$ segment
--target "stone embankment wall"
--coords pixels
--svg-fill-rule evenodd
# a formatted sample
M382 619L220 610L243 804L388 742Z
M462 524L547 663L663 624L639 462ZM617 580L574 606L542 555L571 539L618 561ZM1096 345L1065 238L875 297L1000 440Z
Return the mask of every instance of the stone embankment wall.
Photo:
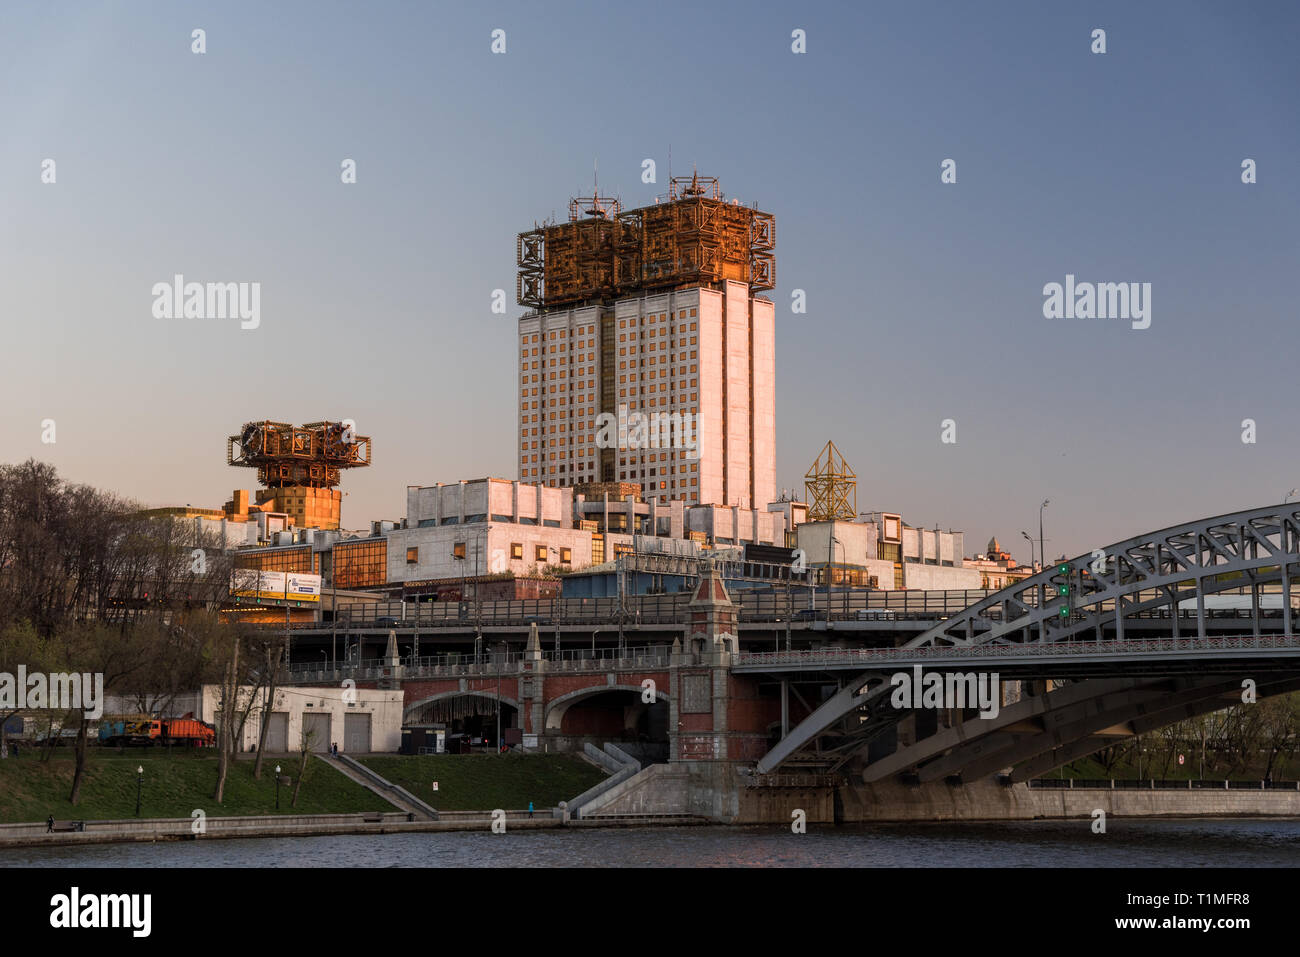
M793 810L803 810L809 823L996 821L1088 818L1099 808L1116 817L1300 817L1300 790L1214 790L1040 789L1021 784L1006 786L992 779L957 786L941 782L920 786L891 782L835 788L797 785L751 787L737 765L714 762L683 762L670 765L653 765L602 795L598 806L587 807L583 816L642 813L684 813L732 824L790 824Z

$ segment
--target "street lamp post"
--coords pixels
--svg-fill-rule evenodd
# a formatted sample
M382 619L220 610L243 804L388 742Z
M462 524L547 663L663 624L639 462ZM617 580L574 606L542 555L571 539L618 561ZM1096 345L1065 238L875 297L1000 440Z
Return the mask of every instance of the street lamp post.
M1032 570L1037 571L1037 567L1034 556L1034 550L1035 544L1033 538L1026 532L1022 530L1021 534L1030 545L1031 547L1031 561L1030 566Z
M499 659L496 665L497 678L496 709L497 713L496 718L496 729L495 748L498 755L501 753L501 700L500 696L501 688L501 662Z
M137 800L135 814L137 818L140 816L142 791L143 771L142 765L137 766Z
M1039 552L1040 561L1045 565L1045 555L1043 531L1043 510L1050 504L1050 500L1045 499L1042 503L1040 507Z
M829 631L833 626L831 620L831 609L833 585L833 551L834 545L839 545L844 551L847 565L847 552L842 542L836 537L831 535L829 541L827 575L827 627Z
M791 640L791 620L793 617L793 603L791 587L791 577L793 574L793 565L787 571L785 594L786 599L785 608L786 627L785 630L785 650L790 652ZM777 649L779 652L779 645Z
M1285 497L1284 496L1283 504L1286 504L1289 499L1293 496L1300 494L1300 488L1294 488L1289 491Z
M277 764L275 768L276 780L276 806L277 812L280 808L280 790L281 766Z
M486 542L480 543L476 535L475 546L475 567L476 577L474 593L474 605L475 621L476 643L481 642L482 634L480 584L479 558L486 546Z

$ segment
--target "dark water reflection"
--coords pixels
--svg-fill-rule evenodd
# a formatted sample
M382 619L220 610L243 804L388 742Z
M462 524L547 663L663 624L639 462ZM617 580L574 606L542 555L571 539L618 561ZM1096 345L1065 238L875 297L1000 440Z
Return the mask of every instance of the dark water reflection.
M174 867L537 867L560 866L619 867L841 867L954 866L1147 867L1300 866L1300 821L1251 820L1145 821L1110 820L1107 835L1092 834L1089 821L967 825L879 825L840 828L812 825L803 836L775 827L710 827L521 831L496 836L486 831L368 836L364 835L98 846L81 848L26 848L0 851L0 866L81 867L141 866Z

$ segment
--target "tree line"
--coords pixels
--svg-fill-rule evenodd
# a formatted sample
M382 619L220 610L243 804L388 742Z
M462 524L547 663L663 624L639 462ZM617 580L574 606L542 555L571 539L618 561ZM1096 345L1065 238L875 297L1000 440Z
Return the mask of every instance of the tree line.
M221 803L230 762L236 758L248 719L262 704L261 737L253 775L259 778L276 676L288 657L284 638L221 619L220 607L228 597L233 556L227 552L214 523L149 512L120 495L64 480L50 464L32 461L0 467L0 672L16 676L21 665L29 672L103 674L104 693L129 701L141 713L167 713L180 695L216 685L218 768L212 797ZM89 718L80 710L44 709L23 714L44 723L47 732L40 759L48 762L58 729L75 729L75 763L69 801L78 804L88 760ZM19 709L0 707L0 758L10 754L6 723Z

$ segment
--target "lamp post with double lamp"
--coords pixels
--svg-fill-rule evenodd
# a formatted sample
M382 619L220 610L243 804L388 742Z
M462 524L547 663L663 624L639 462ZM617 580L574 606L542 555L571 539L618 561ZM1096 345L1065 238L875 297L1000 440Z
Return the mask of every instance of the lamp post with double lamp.
M135 815L138 819L140 815L142 790L143 772L142 765L137 766L137 799L135 811Z
M1034 541L1028 533L1022 530L1021 534L1031 547L1031 561L1030 565L1031 569L1036 572L1037 568L1034 549L1035 545Z
M280 794L281 772L281 766L277 764L275 768L276 782L276 806L277 812L280 808Z

